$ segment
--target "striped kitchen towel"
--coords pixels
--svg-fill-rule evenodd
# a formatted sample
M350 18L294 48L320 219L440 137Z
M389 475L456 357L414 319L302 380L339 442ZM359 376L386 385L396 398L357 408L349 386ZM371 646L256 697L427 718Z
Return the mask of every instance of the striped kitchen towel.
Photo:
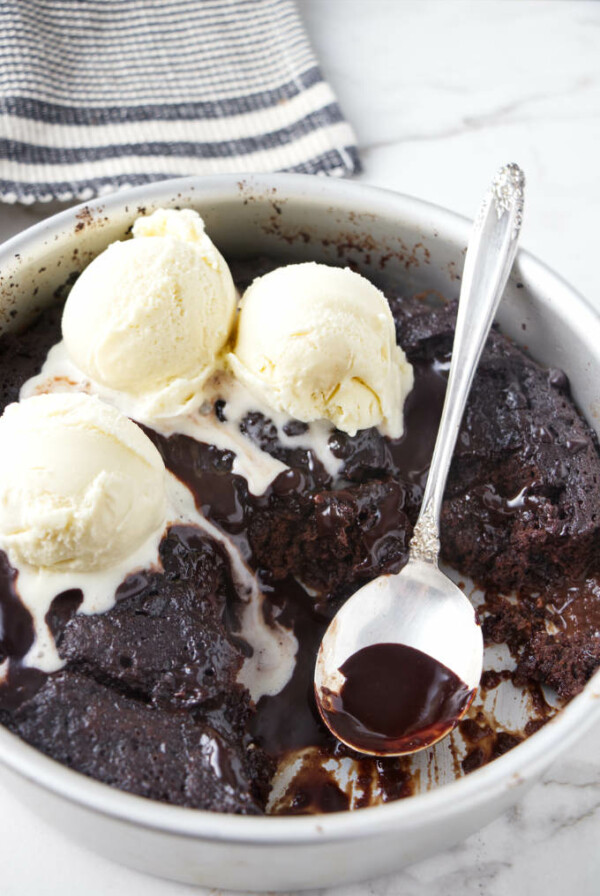
M355 138L317 64L292 0L0 0L0 199L6 202L87 199L122 186L142 184L178 175L279 170L346 175L360 169Z

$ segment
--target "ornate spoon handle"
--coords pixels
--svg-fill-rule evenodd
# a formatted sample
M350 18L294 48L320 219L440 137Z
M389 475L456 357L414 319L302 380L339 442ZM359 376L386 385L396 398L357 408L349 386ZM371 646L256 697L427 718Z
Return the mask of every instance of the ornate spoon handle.
M410 558L436 563L439 551L439 521L444 489L459 429L475 372L515 257L522 219L525 178L517 164L509 164L500 169L483 201L471 235L465 260L450 371L443 410L420 513L410 545Z

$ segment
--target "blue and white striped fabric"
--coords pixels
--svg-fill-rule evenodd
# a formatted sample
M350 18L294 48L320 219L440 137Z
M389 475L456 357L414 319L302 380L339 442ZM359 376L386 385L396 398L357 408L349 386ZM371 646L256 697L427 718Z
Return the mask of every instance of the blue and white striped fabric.
M331 88L322 77L292 0L0 0L0 199L6 202L86 199L122 186L141 184L177 175L279 170L346 175L359 169L354 134L342 115Z

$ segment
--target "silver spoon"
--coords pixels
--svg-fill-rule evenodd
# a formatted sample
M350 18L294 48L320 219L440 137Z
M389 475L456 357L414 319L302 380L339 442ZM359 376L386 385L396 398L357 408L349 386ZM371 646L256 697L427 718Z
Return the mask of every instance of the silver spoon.
M522 217L524 177L518 165L510 164L500 169L486 194L472 232L465 261L450 371L443 411L420 513L411 541L408 562L398 575L382 575L356 592L337 613L325 633L318 654L315 673L315 691L318 708L325 723L338 739L360 752L376 755L400 755L415 752L443 738L466 712L480 682L483 657L482 634L473 606L459 588L438 569L440 510L449 467L474 374L515 257Z

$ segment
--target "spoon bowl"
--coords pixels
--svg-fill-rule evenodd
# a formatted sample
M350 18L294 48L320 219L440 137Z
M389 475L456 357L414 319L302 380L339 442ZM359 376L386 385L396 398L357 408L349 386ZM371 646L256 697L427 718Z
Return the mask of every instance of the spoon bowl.
M377 755L404 755L429 747L450 732L467 710L479 685L483 660L483 640L475 611L465 595L438 569L440 515L445 484L472 381L515 256L522 218L524 175L514 163L501 168L485 196L473 228L465 261L447 391L420 512L410 544L409 561L399 574L379 577L356 592L334 617L323 638L317 658L314 683L317 706L324 721L336 737L357 751Z
M442 573L435 564L412 557L399 575L381 576L357 591L342 607L327 630L318 653L315 675L315 692L320 712L325 722L341 741L354 748L359 742L361 752L373 755L403 755L430 746L450 732L472 701L481 678L483 655L482 635L473 606L463 592ZM448 637L448 632L461 632L461 638ZM402 642L396 641L401 632Z

